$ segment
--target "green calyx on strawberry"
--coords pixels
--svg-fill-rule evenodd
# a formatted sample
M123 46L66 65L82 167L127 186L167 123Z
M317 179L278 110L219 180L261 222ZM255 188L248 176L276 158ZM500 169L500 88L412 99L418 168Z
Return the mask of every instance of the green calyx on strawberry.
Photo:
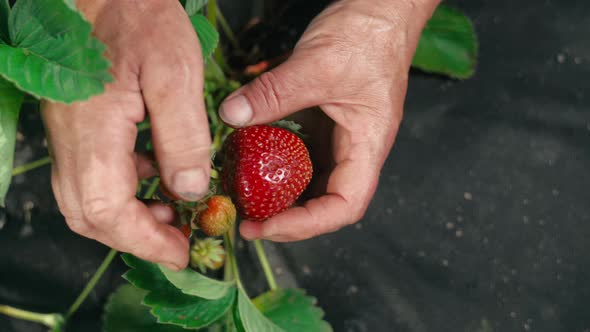
M216 195L209 198L206 203L207 208L198 214L197 224L202 231L209 236L219 236L229 231L235 223L236 217L236 208L229 197L220 195Z
M225 141L223 149L224 154L222 180L225 192L231 196L241 216L246 219L254 221L263 221L285 210L291 206L306 188L312 178L312 165L309 153L303 141L290 131L281 128L263 125L236 129Z
M197 239L191 247L190 254L190 264L192 268L199 269L202 273L206 273L206 269L216 270L222 267L225 263L226 253L221 241L213 238Z

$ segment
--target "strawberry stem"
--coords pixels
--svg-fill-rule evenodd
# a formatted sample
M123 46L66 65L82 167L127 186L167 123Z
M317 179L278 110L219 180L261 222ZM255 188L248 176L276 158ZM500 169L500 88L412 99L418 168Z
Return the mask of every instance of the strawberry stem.
M51 160L49 156L42 158L27 164L17 167L15 167L12 171L12 176L15 176L33 170L51 163Z
M155 193L160 183L160 178L156 176L148 188L143 198L144 199L151 199L152 197Z
M28 311L19 309L5 305L0 305L0 313L10 317L42 324L53 329L63 325L64 319L62 315L57 313L45 314Z
M254 244L257 254L261 264L267 281L271 291L275 291L278 287L273 273L266 255L264 247L261 240L254 240Z
M94 288L108 268L118 252L117 250L111 249L97 270L92 277L83 290L74 302L69 309L65 317L69 319L78 309L85 300L90 293Z
M14 318L25 320L42 324L56 330L62 327L69 318L77 311L100 280L118 253L116 249L111 249L105 258L83 290L70 307L65 316L56 313L48 314L43 314L19 309L5 305L0 305L0 313ZM46 157L33 162L13 169L12 175L18 175L45 165L51 163L50 157ZM143 197L145 199L151 199L160 184L160 178L156 177L151 183ZM150 127L146 127L139 130L145 130ZM141 182L138 188L141 189Z
M242 284L236 259L233 244L232 238L229 236L229 232L224 234L224 240L227 246L226 251L229 260L230 260L233 270L233 274L235 275L235 279L238 287L244 291L245 293L245 289Z
M217 19L219 24L221 28L224 32L226 36L234 48L239 49L239 44L236 37L223 14L218 5L216 5L216 9Z
M226 258L224 268L224 279L225 281L229 281L233 279L233 270L232 261L229 255L229 247L226 248ZM227 238L228 238L233 241L235 234L235 226L232 226L228 232L227 233ZM224 240L227 246L228 240L224 235Z
M221 125L219 126L218 126L213 139L212 145L215 152L219 152L221 150L222 144L222 136L224 129L225 125Z

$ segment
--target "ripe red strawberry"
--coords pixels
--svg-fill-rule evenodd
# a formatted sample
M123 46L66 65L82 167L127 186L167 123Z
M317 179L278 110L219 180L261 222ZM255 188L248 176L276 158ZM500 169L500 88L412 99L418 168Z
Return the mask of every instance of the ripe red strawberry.
M288 130L270 126L261 125L237 129L227 138L224 145L224 157L222 178L224 189L232 198L241 216L249 220L262 221L279 213L290 207L301 194L309 183L312 175L312 166L308 150L300 138Z
M207 209L199 214L199 217L197 223L200 229L206 234L210 236L219 236L225 233L234 225L236 218L236 209L230 198L226 196L216 195L208 199L207 203Z

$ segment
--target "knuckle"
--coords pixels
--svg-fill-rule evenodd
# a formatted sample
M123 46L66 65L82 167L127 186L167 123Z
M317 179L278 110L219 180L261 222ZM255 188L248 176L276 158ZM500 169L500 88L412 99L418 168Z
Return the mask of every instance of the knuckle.
M66 218L66 222L69 228L74 232L80 235L84 236L89 237L92 235L93 231L93 227L92 227L84 222L83 220L74 218Z
M197 61L178 55L173 55L168 58L163 59L159 59L158 63L164 63L158 70L150 70L143 80L149 81L149 87L146 91L150 94L156 103L164 103L176 94L170 92L187 91L191 91L193 87L197 87L201 84L195 80L200 76L195 74L198 69ZM168 107L157 107L153 109L150 108L150 112L167 112ZM146 68L146 74L148 72Z
M366 210L365 208L361 208L361 209L356 208L351 211L351 214L349 219L347 225L351 225L356 223L362 219L363 219L364 216L366 212Z
M52 185L58 207L66 222L66 223L71 230L76 233L83 236L90 237L93 232L93 228L85 222L79 210L73 207L72 204L62 198L60 183L56 176L52 176Z
M254 81L252 90L255 94L253 99L263 104L262 106L270 111L275 111L277 112L281 110L281 99L285 96L282 96L283 90L282 84L280 80L275 73L271 71L263 74L256 80Z
M179 56L175 56L168 64L167 70L170 74L168 77L167 82L187 81L192 77L191 73L194 66L192 62L185 57Z
M368 204L367 202L360 201L356 201L352 203L354 204L349 205L348 213L348 217L345 221L345 225L343 226L348 226L356 223L361 220L364 216L367 210Z
M338 78L342 75L350 72L354 68L350 68L350 63L356 53L360 52L357 44L345 36L331 33L319 33L309 44L309 48L306 55L318 70L321 70L321 75L317 75L321 79L322 77L329 81ZM325 50L329 50L329 52L314 52L318 48Z
M162 77L159 83L158 96L161 99L165 98L172 91L176 90L180 87L184 86L185 84L189 84L188 82L190 78L188 66L182 63L178 62L173 63L168 65L167 70L166 76Z
M113 201L105 197L95 197L95 198L84 200L81 207L83 218L92 226L97 227L106 223L110 223L114 218L116 209L115 210L115 205Z
M211 148L211 138L207 135L197 135L187 140L187 133L179 131L175 133L169 133L166 137L162 137L160 149L167 154L182 155L186 155L188 156L208 152Z

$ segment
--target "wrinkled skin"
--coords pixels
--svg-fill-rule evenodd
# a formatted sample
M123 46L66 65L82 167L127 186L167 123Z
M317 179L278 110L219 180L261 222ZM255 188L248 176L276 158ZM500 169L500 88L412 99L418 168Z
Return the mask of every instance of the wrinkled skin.
M210 139L203 97L203 64L197 36L181 5L176 0L147 0L143 1L115 0L105 1L101 4L86 0L78 3L89 19L94 22L94 34L108 46L107 56L112 62L112 71L115 81L107 86L106 93L86 101L68 105L45 103L41 106L48 133L53 161L52 182L56 198L69 226L76 232L115 248L148 260L163 263L174 270L188 265L188 241L181 232L168 224L174 217L173 211L162 205L154 204L149 207L134 198L138 179L155 174L152 162L144 156L136 156L133 152L137 133L136 124L144 119L147 110L151 119L154 148L163 181L168 190L180 198L198 199L208 188ZM175 187L175 176L181 180Z
M283 64L233 94L222 104L220 113L223 120L236 127L271 122L306 108L317 106L333 121L333 125L319 114L308 111L307 115L318 119L312 121L299 114L317 143L310 146L323 158L314 158L316 168L320 166L319 182L314 189L316 197L297 207L292 208L262 223L247 221L240 225L241 235L248 239L262 238L277 241L298 241L337 230L362 218L375 191L382 166L393 144L402 116L409 68L423 24L435 8L436 2L384 1L351 0L337 2L322 13L312 22L298 43L291 58ZM323 152L328 146L332 154ZM317 190L321 185L323 190L319 195ZM332 160L326 160L331 154Z
M150 116L156 158L164 188L178 199L196 200L204 194L208 186L210 139L203 99L203 64L197 36L177 0L78 0L77 4L94 26L94 34L107 45L115 81L107 85L106 92L87 101L67 105L43 102L42 113L47 129L53 162L52 173L53 189L61 211L72 230L114 248L175 269L185 268L188 263L188 242L181 232L169 224L174 218L173 210L161 204L146 205L135 198L137 180L156 174L152 159L133 153L137 130L135 124ZM313 21L288 61L231 95L221 107L220 116L229 124L236 127L270 122L309 107L318 106L331 121L313 121L307 129L321 136L331 134L332 160L320 161L325 177L317 197L284 212L263 223L244 222L239 229L246 239L264 238L276 241L296 241L336 230L361 218L375 190L382 165L391 148L401 119L409 66L422 28L439 0L341 0L327 9ZM331 133L312 124L328 123Z

